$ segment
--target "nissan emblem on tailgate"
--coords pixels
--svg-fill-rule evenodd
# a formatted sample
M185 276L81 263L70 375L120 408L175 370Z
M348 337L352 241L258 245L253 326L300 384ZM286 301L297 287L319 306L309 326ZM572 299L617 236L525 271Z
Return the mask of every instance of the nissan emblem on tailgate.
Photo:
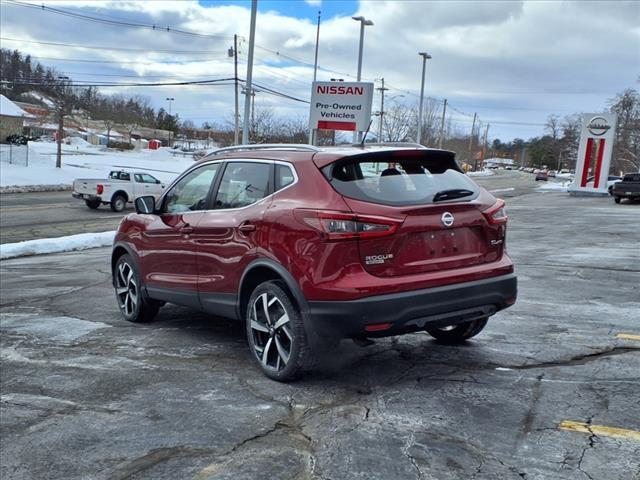
M449 227L453 225L454 221L454 216L449 212L444 212L441 217L441 221L444 226Z

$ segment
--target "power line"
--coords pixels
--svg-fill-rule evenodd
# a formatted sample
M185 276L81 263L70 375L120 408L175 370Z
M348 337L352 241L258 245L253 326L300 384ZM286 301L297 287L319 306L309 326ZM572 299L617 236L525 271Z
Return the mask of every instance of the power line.
M0 37L0 40L14 42L35 44L57 46L86 49L94 49L112 51L122 51L143 52L147 53L151 52L164 53L199 54L205 55L227 53L226 50L215 51L203 50L185 50L163 49L132 48L107 46L101 45L89 45L65 43L19 39L6 37Z
M163 27L152 24L139 23L131 21L117 20L110 19L109 17L103 18L99 16L82 14L57 8L49 7L43 4L39 5L26 3L14 0L7 0L7 4L28 8L36 9L81 20L110 25L125 27L142 28L155 31L164 31L177 34L202 38L221 39L231 39L234 37L227 35L203 34L186 30L172 28L169 26Z
M215 79L196 81L170 82L158 82L150 83L132 82L128 83L114 82L75 83L75 82L69 84L70 87L101 87L124 86L137 86L144 87L167 86L203 85L228 85L232 83L223 83L225 82L234 81L234 77L229 78ZM42 81L34 81L19 79L8 79L1 82L5 84L9 83L15 85L27 85L49 87L58 87L62 84Z
M153 62L130 61L120 60L98 60L88 59L66 58L32 56L33 59L59 61L74 63L84 63L107 64L132 64L145 65L168 64L187 64L196 62L200 63L208 61L213 61L213 59L209 60L197 59L187 59L180 61L168 61L160 60Z

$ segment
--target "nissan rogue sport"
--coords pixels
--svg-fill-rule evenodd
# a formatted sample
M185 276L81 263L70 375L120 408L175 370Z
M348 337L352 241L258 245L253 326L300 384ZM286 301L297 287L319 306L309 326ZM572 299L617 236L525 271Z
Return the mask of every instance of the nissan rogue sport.
M515 303L518 288L512 262L504 250L507 219L504 201L498 200L463 173L452 152L414 147L382 146L327 148L299 145L259 145L222 149L205 157L178 177L157 202L150 196L136 199L136 211L122 220L114 241L112 257L113 282L121 314L131 322L151 321L165 302L192 307L209 313L245 322L248 343L253 358L267 376L280 381L290 380L311 369L320 346L340 337L357 340L425 331L443 343L460 343L480 333L491 315Z

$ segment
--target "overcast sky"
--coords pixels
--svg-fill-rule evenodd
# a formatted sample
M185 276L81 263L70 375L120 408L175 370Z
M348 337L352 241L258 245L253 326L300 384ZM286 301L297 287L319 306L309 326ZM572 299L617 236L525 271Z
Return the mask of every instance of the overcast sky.
M505 140L541 135L546 115L601 111L611 97L626 88L637 88L640 75L640 2L490 1L262 1L258 2L255 81L300 99L309 100L313 68L317 13L322 10L318 80L334 78L355 79L360 25L350 17L361 14L376 24L366 28L362 80L386 79L388 101L415 103L419 97L421 65L418 51L428 51L433 57L427 65L426 95L449 100L456 123L470 130L474 111L482 121L491 123L489 137ZM33 3L62 10L64 14L17 5L11 0L1 0L1 47L17 48L79 82L155 82L201 80L233 77L233 62L226 54L235 33L248 40L250 1L111 1L103 0L57 1L39 0ZM103 93L143 94L151 97L155 107L167 107L166 97L174 97L173 112L196 122L231 120L233 105L233 86L200 86L138 87L103 87ZM281 114L308 117L308 105L263 93L256 94L256 107L275 107ZM239 76L245 78L248 41L240 42ZM157 25L158 29L113 25L110 21ZM166 32L166 27L201 33L197 36ZM96 17L103 21L88 21L69 14L74 13ZM375 95L373 110L379 109L379 95ZM36 42L62 43L67 45L51 45Z

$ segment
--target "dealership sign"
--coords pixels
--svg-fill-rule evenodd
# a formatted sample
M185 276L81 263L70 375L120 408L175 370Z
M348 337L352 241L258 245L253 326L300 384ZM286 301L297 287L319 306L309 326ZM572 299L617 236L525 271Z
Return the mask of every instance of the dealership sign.
M582 120L582 127L580 141L576 163L575 175L573 183L568 189L570 193L579 194L608 194L607 183L611 162L616 122L617 118L615 114L584 114Z
M310 129L364 131L368 128L371 116L371 110L374 87L373 83L359 82L313 82L310 109Z

